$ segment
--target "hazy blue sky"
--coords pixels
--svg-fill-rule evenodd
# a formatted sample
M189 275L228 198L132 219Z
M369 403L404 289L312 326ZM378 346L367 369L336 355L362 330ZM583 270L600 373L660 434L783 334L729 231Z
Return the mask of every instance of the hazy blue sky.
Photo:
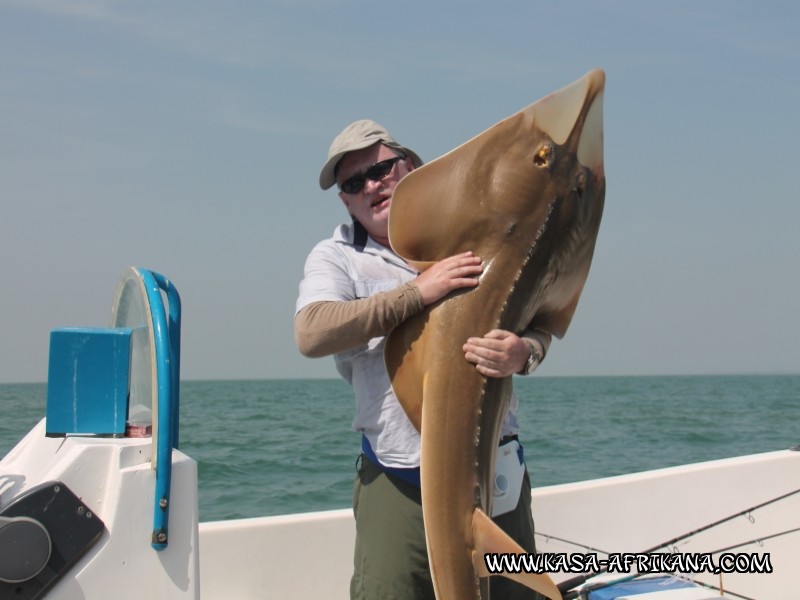
M605 123L607 192L604 218L588 283L567 337L555 343L541 373L545 375L800 372L800 150L800 8L796 2L709 1L511 2L190 1L0 0L0 382L45 381L50 329L70 325L106 325L116 280L130 264L155 269L174 280L184 300L183 378L194 379L335 376L331 359L308 360L295 351L292 330L294 302L306 252L347 216L335 193L318 189L318 173L332 137L353 120L366 117L383 122L399 140L430 160L596 66L606 70Z

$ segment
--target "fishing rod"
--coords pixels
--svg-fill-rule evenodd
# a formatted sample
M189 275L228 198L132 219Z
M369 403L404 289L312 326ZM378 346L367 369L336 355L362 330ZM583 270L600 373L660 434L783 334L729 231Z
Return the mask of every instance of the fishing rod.
M684 534L673 538L644 551L640 554L647 554L652 553L662 548L673 545L681 541L741 516L754 512L762 508L787 498L796 494L800 493L800 488L753 506ZM594 577L607 571L607 567L591 573L583 574L569 579L557 584L557 587L564 597L564 600L568 600L575 597L575 595L566 596L565 594Z
M712 555L720 554L735 549L750 545L755 543L759 543L794 533L800 532L800 527L798 527L773 534L756 538L706 553ZM591 586L591 592L611 586L619 583L636 579L648 573L638 573L608 581ZM722 592L722 585L716 586L710 583L691 580L696 584L706 588ZM726 594L734 596L743 600L756 600L752 598L730 590L725 590ZM570 600L578 596L580 592L576 590L572 590L564 596L564 600Z
M720 554L735 549L753 544L762 542L794 533L800 532L800 527L786 530L766 536L763 536L749 540L745 542L739 543L720 549L709 552L706 554L713 555Z
M576 542L560 537L553 535L536 532L535 531L535 535L544 538L546 542L554 540L575 546L589 551L606 555L610 555L610 552L594 547Z

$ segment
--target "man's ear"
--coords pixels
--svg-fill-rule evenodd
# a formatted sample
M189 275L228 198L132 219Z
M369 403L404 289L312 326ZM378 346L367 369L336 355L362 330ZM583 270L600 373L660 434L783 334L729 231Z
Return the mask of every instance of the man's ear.
M341 200L349 212L349 200L347 196L347 195L342 192L339 192L338 195Z

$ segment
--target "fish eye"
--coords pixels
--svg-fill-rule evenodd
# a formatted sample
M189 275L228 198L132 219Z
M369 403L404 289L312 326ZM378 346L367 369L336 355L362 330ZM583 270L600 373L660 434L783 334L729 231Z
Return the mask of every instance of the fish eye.
M535 154L533 158L534 164L540 167L547 168L554 158L555 152L555 148L553 144L543 144Z

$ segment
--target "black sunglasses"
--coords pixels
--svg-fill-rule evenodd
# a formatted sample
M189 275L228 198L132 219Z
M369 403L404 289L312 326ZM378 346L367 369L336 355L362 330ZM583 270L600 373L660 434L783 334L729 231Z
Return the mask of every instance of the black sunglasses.
M339 186L340 190L348 194L355 194L360 192L363 188L367 180L375 181L379 181L387 176L397 162L406 158L406 155L399 155L392 158L375 163L367 168L364 172L353 176L346 180Z

